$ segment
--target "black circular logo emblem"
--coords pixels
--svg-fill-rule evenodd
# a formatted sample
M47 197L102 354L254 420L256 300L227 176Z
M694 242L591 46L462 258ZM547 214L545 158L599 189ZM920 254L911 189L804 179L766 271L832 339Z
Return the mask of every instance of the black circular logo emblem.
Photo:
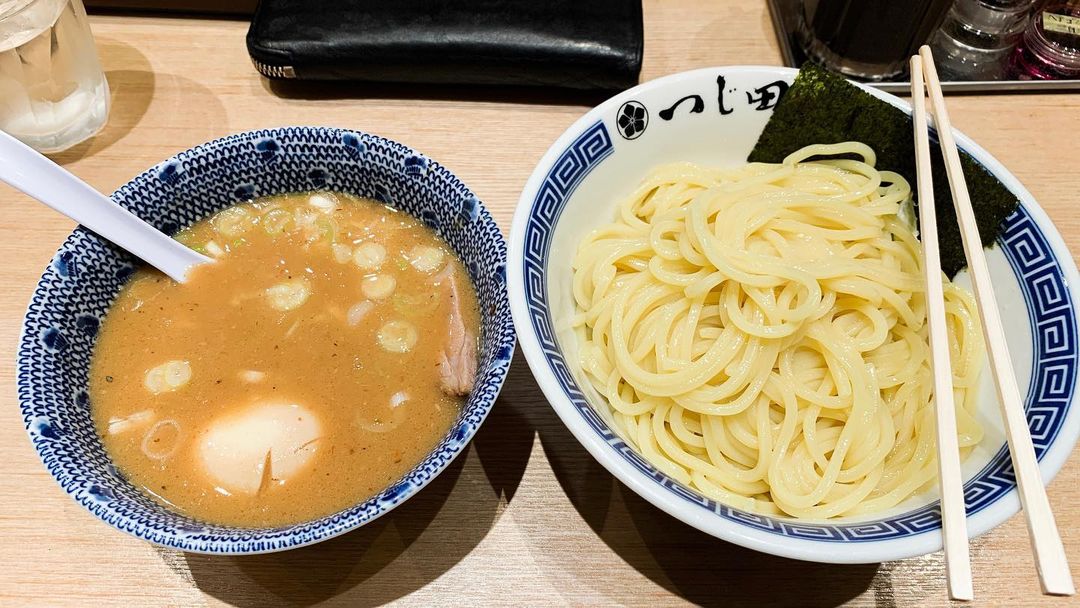
M618 113L617 122L620 134L627 140L633 140L640 136L645 130L648 124L648 113L646 107L638 101L628 101L622 105Z

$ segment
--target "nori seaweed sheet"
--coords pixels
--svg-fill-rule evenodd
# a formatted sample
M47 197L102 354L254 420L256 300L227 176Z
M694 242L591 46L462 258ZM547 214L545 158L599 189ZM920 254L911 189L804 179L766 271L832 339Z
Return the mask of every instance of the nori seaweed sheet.
M875 98L839 76L812 64L806 64L777 106L749 157L750 162L780 162L789 154L807 145L860 141L875 149L878 169L895 171L905 177L914 189L916 173L912 118L903 111ZM960 155L983 246L989 248L1000 235L1004 219L1014 211L1020 201L979 163L961 150ZM931 139L931 154L942 269L951 278L967 265L941 151L935 137Z

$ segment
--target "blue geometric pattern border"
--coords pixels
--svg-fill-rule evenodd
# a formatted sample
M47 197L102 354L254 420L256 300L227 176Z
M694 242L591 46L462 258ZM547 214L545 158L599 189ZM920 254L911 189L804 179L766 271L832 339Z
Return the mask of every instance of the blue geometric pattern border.
M556 224L570 196L585 177L614 152L612 141L602 121L591 126L562 153L545 179L533 203L527 224L523 274L531 323L539 339L550 368L565 394L588 425L632 466L676 496L733 522L783 536L819 541L862 542L888 540L941 529L940 510L937 503L884 519L843 525L799 522L741 511L705 497L657 470L614 433L585 399L563 357L553 330L554 325L547 304L547 257ZM998 242L1020 283L1030 320L1034 355L1029 392L1024 405L1037 455L1040 459L1059 433L1070 408L1077 381L1078 353L1075 311L1062 269L1044 234L1022 206L1006 219L1004 232ZM965 487L965 501L969 516L988 507L1015 488L1015 479L1007 449L1003 446L990 461Z

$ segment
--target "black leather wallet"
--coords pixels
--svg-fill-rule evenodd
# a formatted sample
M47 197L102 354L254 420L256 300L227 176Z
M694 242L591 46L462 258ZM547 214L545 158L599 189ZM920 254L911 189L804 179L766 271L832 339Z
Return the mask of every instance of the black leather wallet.
M641 0L261 0L247 34L247 46L255 67L268 78L471 84L506 84L613 90L636 85L641 63L643 41Z

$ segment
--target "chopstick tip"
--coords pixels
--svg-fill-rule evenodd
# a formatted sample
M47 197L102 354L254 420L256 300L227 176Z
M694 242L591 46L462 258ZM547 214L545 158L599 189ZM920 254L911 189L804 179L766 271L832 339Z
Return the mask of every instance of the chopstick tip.
M961 576L950 574L947 587L950 600L969 602L974 600L974 595L972 581L969 570L966 576Z
M1043 580L1043 590L1046 595L1057 596L1072 596L1076 593L1074 584L1070 576L1065 579L1056 581Z

